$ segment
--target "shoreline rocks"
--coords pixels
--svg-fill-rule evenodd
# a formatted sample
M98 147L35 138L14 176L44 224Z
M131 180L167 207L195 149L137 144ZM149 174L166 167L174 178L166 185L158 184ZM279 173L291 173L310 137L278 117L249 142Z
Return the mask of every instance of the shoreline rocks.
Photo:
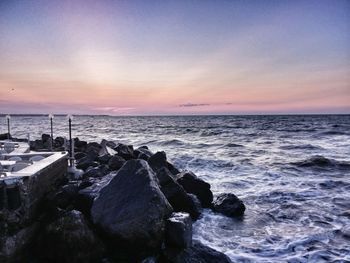
M152 152L146 145L136 149L131 145L119 144L104 140L100 143L82 141L76 138L74 139L76 167L83 170L81 178L67 180L59 188L45 196L43 201L45 205L37 216L39 224L35 233L25 239L32 240L38 236L38 240L29 247L38 253L33 257L34 262L140 262L144 259L153 262L231 262L227 256L192 239L192 222L200 218L203 208L209 208L229 216L242 216L246 206L233 194L219 195L214 202L210 184L199 178L192 171L181 171L168 161L165 152ZM50 135L43 135L41 140L31 141L31 150L47 151L51 143ZM54 140L54 150L63 150L65 139L57 136ZM43 247L47 247L45 251L39 252ZM30 255L27 250L23 255Z

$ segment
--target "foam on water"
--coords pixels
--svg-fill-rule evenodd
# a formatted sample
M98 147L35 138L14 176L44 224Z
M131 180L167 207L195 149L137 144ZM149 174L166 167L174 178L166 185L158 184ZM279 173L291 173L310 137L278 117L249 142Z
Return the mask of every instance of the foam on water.
M225 192L232 192L245 201L247 209L243 220L235 220L205 209L203 217L194 224L194 238L225 253L235 262L343 262L350 261L350 236L349 232L350 218L350 116L236 116L146 117L114 117L76 116L73 125L73 135L89 141L98 141L104 138L137 146L148 145L153 151L164 150L175 164L182 169L189 169L211 184L214 195ZM24 136L30 131L32 139L49 132L49 123L47 117L25 117L12 117L12 129L15 136ZM58 116L54 118L55 135L68 136L66 118ZM0 124L6 133L4 117Z

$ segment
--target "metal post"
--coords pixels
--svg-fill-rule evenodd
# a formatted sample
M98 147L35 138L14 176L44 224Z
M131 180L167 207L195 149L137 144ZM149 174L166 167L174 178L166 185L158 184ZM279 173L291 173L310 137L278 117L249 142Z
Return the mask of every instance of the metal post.
M10 115L6 115L8 130L8 139L9 141L11 136L10 135L10 119L11 119Z
M69 127L69 137L70 149L69 153L70 159L70 165L72 168L73 164L73 148L72 139L71 124L73 118L72 115L68 115Z
M51 151L53 151L53 142L54 144L53 135L53 121L54 115L52 114L49 115L51 130Z

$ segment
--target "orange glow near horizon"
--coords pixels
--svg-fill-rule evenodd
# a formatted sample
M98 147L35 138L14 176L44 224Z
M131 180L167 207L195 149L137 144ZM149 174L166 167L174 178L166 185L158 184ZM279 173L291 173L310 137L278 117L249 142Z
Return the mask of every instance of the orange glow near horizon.
M203 16L184 11L182 4L174 4L175 11L168 6L159 6L154 10L144 6L118 3L111 7L105 2L90 4L82 8L68 0L59 4L9 4L0 8L0 34L4 36L0 48L0 113L73 113L125 115L184 114L306 113L350 113L350 77L349 27L350 17L345 15L341 5L330 10L326 7L314 10L312 6L295 5L274 7L262 15L258 7L247 8L254 19L247 24L247 18L239 13L226 11L237 7L238 3L203 4ZM299 12L305 8L309 16L304 19ZM327 17L327 21L315 22L318 17ZM331 26L330 22L335 23L337 27ZM322 29L314 31L316 26ZM214 15L213 8L218 12Z

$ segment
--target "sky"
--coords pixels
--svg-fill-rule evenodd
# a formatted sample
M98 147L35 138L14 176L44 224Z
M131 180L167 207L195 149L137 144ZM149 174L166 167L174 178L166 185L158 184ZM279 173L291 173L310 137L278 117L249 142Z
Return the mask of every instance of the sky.
M0 0L0 113L54 113L132 115L240 114L350 113L350 1L330 0L287 1L173 0L148 1L32 0Z

